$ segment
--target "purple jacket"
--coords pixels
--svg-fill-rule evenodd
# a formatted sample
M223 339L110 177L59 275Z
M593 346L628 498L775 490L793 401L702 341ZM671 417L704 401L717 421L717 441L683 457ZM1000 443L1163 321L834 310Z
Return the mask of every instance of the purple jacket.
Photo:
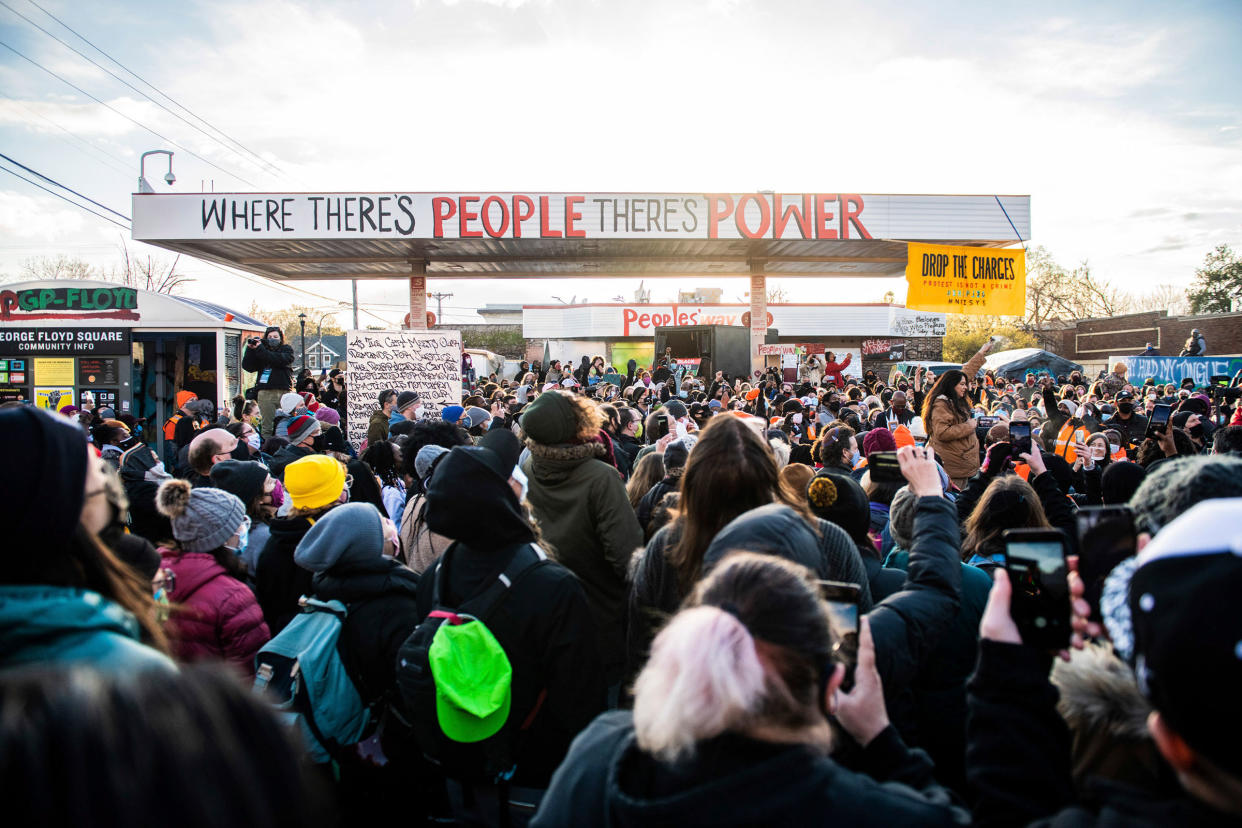
M172 570L176 580L170 600L176 609L167 623L166 629L176 658L182 661L224 660L236 665L247 675L253 675L255 654L271 637L260 608L251 589L231 575L209 553L181 553L161 548L161 566Z

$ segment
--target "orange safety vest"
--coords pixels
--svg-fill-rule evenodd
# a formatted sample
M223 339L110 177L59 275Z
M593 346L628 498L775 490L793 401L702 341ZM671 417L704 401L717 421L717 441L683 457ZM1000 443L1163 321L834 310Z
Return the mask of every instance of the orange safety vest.
M1084 426L1073 426L1068 420L1062 427L1056 438L1054 453L1063 457L1071 465L1077 460L1077 454L1073 444L1077 442L1084 442L1087 438L1087 432Z
M178 423L185 415L179 411L167 419L163 427L165 441L173 441L175 438L175 430ZM201 430L201 423L195 421L193 425L194 430Z

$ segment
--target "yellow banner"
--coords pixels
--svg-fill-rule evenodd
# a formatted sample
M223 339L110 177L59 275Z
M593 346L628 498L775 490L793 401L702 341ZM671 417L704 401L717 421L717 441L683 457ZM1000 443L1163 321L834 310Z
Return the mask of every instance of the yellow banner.
M1025 315L1025 251L1021 249L998 249L909 243L906 275L908 286L906 305L909 309L936 312L983 315Z

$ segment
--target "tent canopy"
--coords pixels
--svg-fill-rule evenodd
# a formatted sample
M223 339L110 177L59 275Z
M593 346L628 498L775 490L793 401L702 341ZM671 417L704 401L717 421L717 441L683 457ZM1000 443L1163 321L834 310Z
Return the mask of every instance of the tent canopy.
M984 363L984 369L994 371L999 375L1011 377L1021 377L1028 373L1053 376L1066 375L1075 370L1082 371L1081 365L1042 349L1036 348L1020 348L989 354Z

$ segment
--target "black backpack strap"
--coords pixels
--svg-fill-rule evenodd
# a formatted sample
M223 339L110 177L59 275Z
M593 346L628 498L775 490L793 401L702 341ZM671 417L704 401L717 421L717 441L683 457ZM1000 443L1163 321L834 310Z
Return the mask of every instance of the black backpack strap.
M551 562L544 551L535 545L527 543L520 546L515 550L509 561L501 571L491 578L487 586L460 606L459 611L484 621L488 619L518 583L534 570Z

